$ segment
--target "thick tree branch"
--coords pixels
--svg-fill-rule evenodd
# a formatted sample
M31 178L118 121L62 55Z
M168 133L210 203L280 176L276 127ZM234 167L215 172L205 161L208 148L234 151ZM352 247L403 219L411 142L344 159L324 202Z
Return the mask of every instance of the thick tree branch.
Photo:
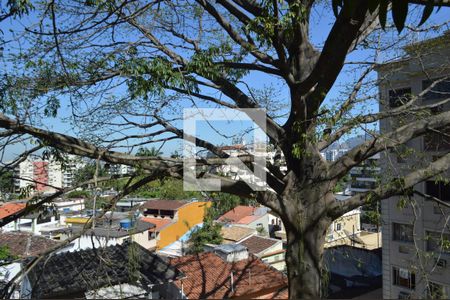
M426 105L412 107L408 109L408 107L404 106L381 112L372 114L357 116L346 121L343 126L339 128L334 132L329 135L325 135L323 139L318 144L319 150L323 150L334 142L340 139L344 135L349 132L353 129L362 124L368 124L376 122L380 120L398 116L406 116L410 115L413 117L417 117L417 114L435 109L450 102L450 98L438 102Z
M360 206L370 201L382 200L393 196L402 195L406 193L417 184L421 182L432 178L448 170L450 165L450 152L437 160L431 163L427 167L412 172L403 177L394 179L388 183L381 186L372 191L365 193L358 194L344 201L340 201L336 200L334 204L330 209L329 214L336 218L347 212Z
M246 40L236 31L234 29L231 25L216 9L212 4L205 0L196 0L199 4L213 16L222 28L228 33L231 38L243 48L248 51L256 58L262 62L268 64L275 66L277 65L276 61L269 55L258 50L258 47Z
M393 131L380 136L364 143L356 147L351 150L330 166L330 169L328 173L328 178L339 178L345 175L349 170L363 161L382 151L390 149L403 144L410 140L423 134L432 129L442 129L450 125L450 111L442 113L419 120L400 127Z

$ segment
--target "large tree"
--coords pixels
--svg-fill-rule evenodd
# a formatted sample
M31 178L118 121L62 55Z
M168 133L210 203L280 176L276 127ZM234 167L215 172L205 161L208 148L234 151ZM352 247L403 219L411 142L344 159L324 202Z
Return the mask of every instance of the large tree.
M5 165L10 169L28 155L46 148L104 161L111 164L124 164L136 167L151 179L166 177L182 178L182 160L171 158L133 155L137 148L183 138L180 108L190 106L239 108L267 108L266 132L269 142L285 160L287 171L281 171L279 159L267 164L267 190L254 192L245 182L228 178L221 178L223 192L254 199L271 209L282 218L287 232L287 262L290 299L319 297L321 292L322 257L326 231L334 219L368 201L375 201L402 194L416 184L444 172L450 165L450 154L444 153L431 163L402 177L389 180L375 190L355 196L345 201L337 201L333 193L336 185L349 171L377 153L395 148L425 133L439 131L450 123L450 111L432 115L422 113L431 107L418 108L413 102L409 105L381 113L361 109L363 101L375 101L364 84L374 84L372 73L381 53L390 51L395 44L405 39L405 35L394 34L394 40L387 39L393 29L389 22L391 14L396 30L418 30L412 27L403 28L409 10L416 11L421 23L429 17L435 6L448 6L446 1L408 0L279 1L227 0L165 1L111 0L65 1L52 0L36 3L23 31L9 35L5 32L5 54L15 58L7 62L2 82L0 125L5 143L4 152L14 142L35 141L18 159ZM375 131L369 132L372 138L354 148L332 164L322 158L320 151L366 124L373 124L382 119L412 114L418 118L413 123L404 125L381 135ZM199 160L198 164L220 164L229 156L211 140L195 138L196 145L215 154L217 159ZM339 76L346 69L358 75L354 82L348 81L332 106L329 95ZM73 127L69 135L45 126L48 119L57 117L61 107L70 108L62 115ZM310 32L322 21L323 43ZM261 88L261 82L282 86L278 95L272 88ZM365 55L349 60L357 50L363 50ZM243 160L250 164L253 158L247 155ZM203 171L200 176L218 177ZM1 19L14 14L6 10ZM324 21L331 22L330 26L323 25Z

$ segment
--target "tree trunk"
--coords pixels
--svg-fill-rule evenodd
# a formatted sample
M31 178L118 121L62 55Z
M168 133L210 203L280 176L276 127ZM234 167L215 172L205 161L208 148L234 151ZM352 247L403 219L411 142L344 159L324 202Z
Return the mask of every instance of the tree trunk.
M289 299L305 299L312 298L317 299L323 297L321 289L324 284L322 276L323 272L323 245L325 241L325 237L326 231L320 226L311 226L309 230L301 234L297 230L286 229L287 239L287 243L286 262L288 271L289 287Z
M287 240L286 262L287 266L289 283L289 299L318 298L323 297L322 291L324 286L323 274L323 252L326 234L332 220L327 214L327 209L329 204L334 198L333 193L324 185L316 184L312 183L308 184L299 184L294 178L287 186L283 194L282 208L280 216L285 227Z

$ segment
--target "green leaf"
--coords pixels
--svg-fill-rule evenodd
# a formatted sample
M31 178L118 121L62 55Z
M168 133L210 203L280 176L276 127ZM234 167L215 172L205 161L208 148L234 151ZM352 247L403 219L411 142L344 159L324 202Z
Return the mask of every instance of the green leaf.
M424 8L421 20L420 21L418 26L419 26L423 25L426 21L431 15L434 9L433 1L431 0L429 0L425 7Z
M380 24L383 30L385 29L386 21L387 17L388 1L386 0L381 0L380 3L379 14L379 18Z
M392 9L393 21L399 33L403 30L408 12L408 1L406 0L396 0L392 1Z

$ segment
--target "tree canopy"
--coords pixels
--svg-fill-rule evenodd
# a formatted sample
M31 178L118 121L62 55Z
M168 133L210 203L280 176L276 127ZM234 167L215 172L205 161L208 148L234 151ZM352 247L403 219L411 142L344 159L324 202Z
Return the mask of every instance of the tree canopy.
M127 181L121 195L129 193L151 181L168 177L183 179L183 160L160 155L159 151L135 152L142 147L157 149L183 138L193 142L197 147L215 156L197 158L196 164L204 168L199 177L220 179L222 192L254 200L268 207L283 220L287 233L287 264L291 299L320 297L321 287L323 246L327 229L332 221L348 211L365 203L404 194L416 184L445 172L450 167L450 153L440 153L431 163L424 160L408 173L389 177L374 190L356 195L345 201L338 201L333 193L336 186L352 169L378 153L397 150L404 144L431 131L440 133L450 124L450 111L433 112L434 105L418 106L417 101L423 95L413 95L402 106L384 111L375 109L386 99L379 99L374 72L382 63L404 59L408 53L400 48L412 42L410 32L438 35L449 21L435 22L428 28L420 27L437 9L448 10L449 2L436 0L409 0L255 1L243 0L141 1L135 0L113 1L54 1L45 2L9 1L0 21L11 22L12 35L4 31L4 55L8 59L2 72L0 106L0 137L4 142L3 153L19 145L26 148L19 157L2 165L10 171L26 156L47 149L57 152L73 154L112 164L135 166L141 176L139 181ZM187 135L182 127L182 109L192 107L247 109L264 109L267 140L277 155L265 165L268 190L256 191L239 178L224 177L209 171L230 157L217 140ZM364 130L371 138L356 146L334 162L326 162L319 152L345 137ZM404 122L388 132L380 133L377 122L400 117ZM432 73L443 74L449 70L447 61ZM250 167L255 158L250 154L239 158ZM231 126L220 133L226 137ZM339 79L347 73L344 85Z

